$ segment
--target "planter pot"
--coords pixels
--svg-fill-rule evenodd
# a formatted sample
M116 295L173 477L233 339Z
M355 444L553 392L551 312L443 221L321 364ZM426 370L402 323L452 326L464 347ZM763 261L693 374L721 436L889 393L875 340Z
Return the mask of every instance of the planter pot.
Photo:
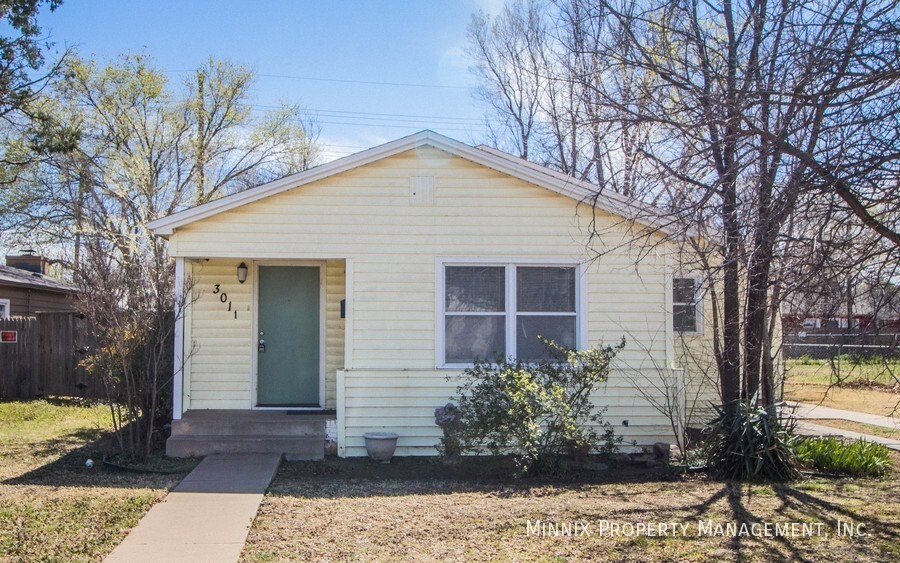
M399 436L395 433L383 432L373 432L364 434L365 442L367 451L371 459L384 463L389 463L394 453Z

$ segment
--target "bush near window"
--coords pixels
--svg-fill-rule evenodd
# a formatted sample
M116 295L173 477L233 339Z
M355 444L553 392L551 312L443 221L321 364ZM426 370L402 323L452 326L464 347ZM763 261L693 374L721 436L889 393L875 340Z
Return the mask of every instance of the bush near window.
M562 470L564 458L579 458L591 453L614 454L622 441L602 419L602 413L591 403L591 396L609 376L611 361L624 346L624 338L619 345L579 350L563 347L551 341L545 341L551 360L527 363L513 358L494 362L478 361L463 373L464 383L457 389L460 414L459 443L463 452L513 456L517 468L516 477L530 473L556 473Z
M796 447L796 452L799 459L805 466L814 468L824 472L854 476L863 476L872 477L884 474L890 466L890 453L887 447L877 443L868 442L863 439L854 442L846 443L833 437L823 437L819 438L806 438L799 441Z
M718 415L712 424L711 431L703 446L708 468L715 477L744 481L788 481L801 477L799 464L794 451L798 438L793 435L793 423L779 415L781 404L770 407L756 406L753 398L749 401L739 401L728 408L718 405L714 406Z

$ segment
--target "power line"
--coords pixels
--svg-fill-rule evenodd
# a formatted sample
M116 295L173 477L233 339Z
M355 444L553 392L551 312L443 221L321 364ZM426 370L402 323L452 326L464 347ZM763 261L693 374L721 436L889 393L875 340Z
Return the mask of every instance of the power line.
M266 77L288 79L325 82L346 83L368 85L380 85L387 86L410 87L448 89L469 89L469 87L461 86L453 86L432 84L412 83L368 81L345 79L330 79L315 77L311 77L287 75L267 74L260 73L256 76Z
M354 149L368 149L372 147L370 146L347 145L341 144L319 144L319 146Z
M358 115L362 119L376 119L376 117L363 117L366 116L377 116L377 118L385 117L400 118L413 118L433 120L447 120L461 122L465 122L482 123L482 120L478 118L472 118L445 116L432 116L426 115L404 114L379 113L373 112L358 112L339 110L331 110L312 108L307 108L307 111L321 113L337 114Z
M360 119L384 121L419 121L423 120L438 121L448 121L459 124L483 124L483 120L479 118L473 118L446 116L439 116L408 114L399 114L372 112L361 112L342 110L333 110L318 108L311 108L300 105L299 108L307 113L324 114L328 117L334 117L352 119ZM249 104L251 107L263 110L268 109L280 109L284 106L269 105L265 104Z
M373 127L382 127L408 129L414 129L418 128L415 124L411 123L407 125L399 125L375 123L356 123L346 122L324 121L317 121L317 123L332 125L362 126ZM440 126L441 131L448 131L467 132L471 131L471 128L452 128L444 127L444 124L436 123L433 126ZM428 127L427 123L418 127Z
M392 82L372 81L368 81L348 79L336 79L316 77L289 75L259 73L254 73L255 76L273 78L292 79L297 80L354 84L405 87L432 88L439 89L459 89L466 90L471 88L467 86L456 86L433 84ZM164 72L179 73L195 72L195 70L183 69L171 69Z
M441 121L433 118L411 119L370 117L338 114L340 115L325 115L325 119L320 119L316 116L315 122L319 124L396 128L417 129L437 127L447 131L469 132L473 129L481 129L485 125L479 120L473 120L469 122L460 120L456 121ZM265 111L269 107L256 105L251 105L255 111ZM341 120L345 119L356 120L351 122L341 121L332 121L328 118Z

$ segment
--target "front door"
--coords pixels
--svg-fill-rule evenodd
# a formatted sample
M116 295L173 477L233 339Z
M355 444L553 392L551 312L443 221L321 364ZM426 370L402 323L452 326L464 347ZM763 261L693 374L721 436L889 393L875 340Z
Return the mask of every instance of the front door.
M283 406L316 407L320 405L320 268L315 266L259 266L258 311L257 392L257 406Z

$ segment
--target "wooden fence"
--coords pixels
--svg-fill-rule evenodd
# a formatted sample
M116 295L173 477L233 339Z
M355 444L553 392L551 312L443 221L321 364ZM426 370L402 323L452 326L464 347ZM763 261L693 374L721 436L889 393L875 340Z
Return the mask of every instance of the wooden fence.
M38 313L33 316L0 320L0 331L16 331L17 342L0 342L0 398L28 399L37 396L59 395L99 398L104 396L102 385L98 382L93 382L83 368L79 365L89 345L87 323L78 313Z

